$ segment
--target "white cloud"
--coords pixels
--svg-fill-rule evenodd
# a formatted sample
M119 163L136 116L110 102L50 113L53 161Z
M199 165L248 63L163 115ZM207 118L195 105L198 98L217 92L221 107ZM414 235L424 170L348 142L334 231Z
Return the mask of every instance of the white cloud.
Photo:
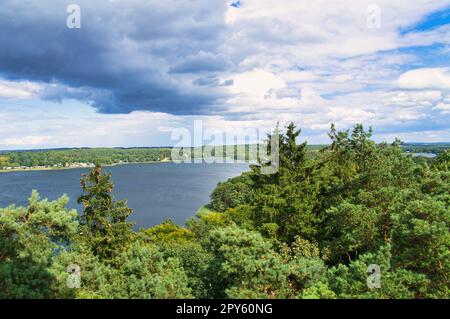
M56 107L51 115L44 112L38 116L14 113L0 113L0 149L5 143L21 145L83 146L158 145L171 143L167 138L174 127L188 127L194 118L205 120L205 126L233 131L254 127L269 130L279 121L283 124L292 121L297 123L313 141L327 141L326 132L333 121L341 128L345 128L361 122L383 132L383 137L397 131L403 138L408 130L419 136L421 127L428 130L425 136L436 140L430 128L436 122L436 131L448 136L449 116L449 103L444 96L450 88L450 67L428 68L419 53L411 50L406 53L400 49L421 46L450 43L450 27L444 26L425 32L419 31L403 34L398 31L422 20L429 14L448 5L444 1L428 0L377 0L381 10L381 29L370 29L366 24L368 6L373 0L341 1L244 0L240 9L229 6L223 21L218 21L222 37L204 41L204 35L209 34L209 24L201 25L200 45L191 42L187 31L180 43L189 42L193 47L185 53L171 39L177 37L178 31L159 38L157 42L145 40L146 32L138 37L125 36L115 44L120 58L111 60L112 66L141 71L147 77L154 76L180 91L221 97L217 105L207 106L213 115L180 116L151 112L134 112L124 115L97 114L87 106L77 106L77 113L61 114ZM76 98L84 93L84 88L67 88L62 85L51 86L0 81L0 98L28 99L40 94L51 96L54 91L67 90L65 96ZM128 21L122 26L117 20L117 33L124 28L132 35L133 24ZM170 17L176 19L176 8L158 4L171 12ZM165 51L176 53L177 60L160 53ZM222 88L219 83L233 79L233 84ZM180 67L177 74L167 72L176 66ZM39 141L39 137L52 136L51 140ZM199 79L212 85L197 85ZM184 30L183 19L177 26ZM157 46L157 56L150 53ZM202 59L210 61L208 65L202 64ZM119 17L126 17L125 9ZM116 60L127 61L116 65ZM207 67L215 72L206 72ZM183 6L191 7L186 1ZM194 68L201 71L196 75ZM114 11L108 11L114 18Z
M226 16L230 34L222 49L237 60L242 57L239 69L249 72L256 70L270 72L272 77L279 78L282 85L270 89L263 77L246 78L248 90L227 100L228 111L223 117L236 120L240 123L251 121L264 125L278 121L294 121L304 128L317 132L318 136L333 122L344 128L360 122L385 130L406 129L410 126L426 126L437 119L431 113L432 108L443 100L442 90L448 89L446 80L429 74L429 79L419 74L419 80L411 79L415 74L401 74L406 67L423 63L413 49L407 53L397 50L414 46L427 46L450 41L450 28L446 26L423 32L419 31L402 34L398 31L407 28L421 21L429 14L448 5L435 0L408 1L394 1L382 0L375 2L381 8L381 29L367 28L367 7L374 1L330 1L296 2L288 0L273 1L267 0L246 0L239 9L230 7ZM250 94L253 89L259 94Z
M4 145L8 147L18 148L27 147L33 147L37 145L47 145L52 142L52 137L50 136L26 136L22 137L18 137L8 138L3 141L2 140L2 145Z
M183 118L163 113L143 112L133 112L129 114L98 114L91 106L72 101L65 104L61 104L54 102L47 102L43 105L38 105L34 102L23 102L20 107L13 107L0 103L0 149L27 149L61 147L95 147L142 146L165 145L170 144L167 140L168 134L164 131L168 127L174 127L186 125Z
M450 141L450 129L437 129L435 130L424 130L404 132L397 132L394 134L390 133L382 134L378 134L378 140L387 141L392 141L398 138L403 141L412 142L425 142L430 143L435 142Z
M0 80L0 98L11 99L24 99L31 98L37 94L42 87L38 84L30 82L15 82L3 80Z
M263 97L267 94L269 90L285 88L286 84L284 80L270 72L258 69L256 70L239 74L233 77L234 81L233 85L230 88L231 92L245 94L250 96L254 96Z
M450 89L450 68L421 68L419 69L411 70L404 73L399 77L396 83L399 87L407 89Z
M246 0L240 9L229 7L227 15L227 19L231 32L227 46L231 46L231 50L237 50L236 55L245 47L247 52L250 47L256 52L274 56L280 53L286 58L304 62L321 64L324 58L353 57L365 54L372 54L384 50L391 50L412 45L428 45L437 41L445 41L445 35L449 34L448 29L443 28L432 32L425 32L427 37L422 37L420 32L403 36L399 35L398 30L412 25L423 19L425 15L446 6L445 2L430 0L411 1L401 0L397 1L383 0L375 1L380 8L381 28L371 28L367 26L368 7L373 4L373 0L352 1L348 0L336 1L321 0L313 1L301 1L281 0L275 2L271 0ZM259 61L264 63L265 59Z
M433 109L433 110L437 110L441 111L442 114L450 114L450 103L448 104L444 103L440 103L436 105Z

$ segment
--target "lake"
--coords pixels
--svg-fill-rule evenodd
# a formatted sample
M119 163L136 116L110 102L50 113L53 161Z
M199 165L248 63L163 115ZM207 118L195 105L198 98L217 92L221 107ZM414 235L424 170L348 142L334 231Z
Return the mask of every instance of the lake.
M414 157L422 157L431 158L435 158L437 155L433 153L408 153L413 155L411 156Z
M171 219L182 226L188 218L192 217L199 208L209 202L209 196L215 187L217 183L238 175L249 169L249 164L187 164L165 163L150 163L148 164L130 164L105 167L104 171L111 172L115 186L114 193L117 199L128 199L128 204L134 211L130 219L136 222L136 229L143 227L147 228L160 223L166 219ZM64 194L68 195L70 199L68 207L81 210L76 200L81 193L80 180L82 173L86 173L89 169L78 169L39 171L25 171L5 173L0 173L0 207L6 207L13 203L25 206L33 188L38 190L42 198L53 200Z

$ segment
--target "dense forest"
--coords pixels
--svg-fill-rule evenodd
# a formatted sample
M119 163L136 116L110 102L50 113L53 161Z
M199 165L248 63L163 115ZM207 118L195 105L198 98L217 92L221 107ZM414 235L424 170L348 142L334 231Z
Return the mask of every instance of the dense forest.
M93 165L97 163L101 165L109 165L123 163L137 163L152 162L166 160L185 160L211 157L244 161L255 161L258 159L259 145L255 144L249 144L245 145L236 145L232 147L222 146L209 146L186 148L179 147L175 148L166 147L162 148L94 148L61 149L51 150L19 151L0 151L0 169L24 167L28 168L35 167L63 167L81 163ZM450 144L442 143L436 143L432 144L405 144L401 146L405 153L427 153L438 154L450 148ZM314 154L321 150L326 149L330 145L306 145L307 153ZM177 158L172 158L174 153Z
M280 135L280 169L273 175L261 174L262 164L252 165L250 171L219 184L212 194L210 204L182 227L169 220L152 228L133 232L132 213L125 200L117 200L112 196L113 184L111 177L97 166L81 178L82 194L78 200L84 208L81 213L65 208L68 200L65 196L54 202L40 199L36 191L31 195L28 207L11 207L0 209L0 298L449 298L450 246L450 150L443 150L433 159L418 162L403 152L400 141L377 144L371 140L371 132L357 124L352 131L338 131L332 126L329 134L330 144L308 156L307 143L297 144L300 131L292 123ZM380 285L368 288L369 265L377 265L380 269Z
M0 167L22 167L53 166L63 166L76 163L84 163L89 164L98 163L104 165L116 164L122 162L146 162L159 161L170 156L170 148L164 148L81 148L79 149L41 150L42 151L13 151L0 153Z
M161 161L165 160L186 161L205 157L205 155L218 158L238 160L254 160L257 158L258 144L252 144L250 145L238 145L230 147L218 146L206 148L209 146L199 147L180 147L172 148L168 147L160 148L88 148L68 149L46 150L24 151L6 151L0 152L0 169L4 168L58 167L64 167L76 164L93 164L108 165L123 163L139 163ZM176 158L172 157L174 153Z

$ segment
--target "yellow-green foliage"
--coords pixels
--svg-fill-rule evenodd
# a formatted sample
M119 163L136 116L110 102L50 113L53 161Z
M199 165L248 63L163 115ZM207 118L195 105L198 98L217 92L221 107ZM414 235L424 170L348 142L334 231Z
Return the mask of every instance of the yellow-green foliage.
M213 210L207 206L203 206L199 208L195 214L196 216L200 216L204 214L216 212L216 211Z
M9 160L10 159L6 156L0 156L0 167L4 166L8 166Z
M220 227L229 226L234 224L230 215L226 213L222 213L220 212L214 211L206 206L202 206L196 213L196 217L199 219L192 219L188 221L188 225L196 222L208 226L208 228L215 227Z
M153 227L146 230L145 233L152 242L156 242L167 243L176 242L178 243L183 242L185 243L193 240L193 233L189 230L174 223L170 220L166 220L161 224Z
M223 213L213 212L208 212L210 213L202 214L200 217L201 220L210 225L217 226L222 226L229 225L231 222L228 215L227 215Z

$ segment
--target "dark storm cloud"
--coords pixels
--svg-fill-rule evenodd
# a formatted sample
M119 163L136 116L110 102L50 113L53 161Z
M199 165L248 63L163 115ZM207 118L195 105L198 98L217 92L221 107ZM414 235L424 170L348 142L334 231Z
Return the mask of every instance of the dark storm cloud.
M224 14L228 4L224 0L192 1L171 0L167 1L86 1L61 1L39 0L23 1L3 0L0 9L0 77L15 80L26 80L49 83L42 95L46 99L56 99L73 98L89 102L103 113L126 113L136 110L146 110L166 112L173 114L207 114L216 112L210 108L218 104L224 93L217 91L205 93L191 88L196 73L210 74L232 68L232 61L219 51L225 36ZM69 29L66 25L67 14L66 9L69 3L78 3L81 8L81 29ZM193 76L186 82L185 76Z
M222 86L230 86L234 84L234 80L233 79L229 79L222 82L216 77L214 76L206 76L208 77L199 78L194 80L193 83L194 85L201 86L215 87Z
M171 68L171 72L176 73L189 73L212 72L224 71L230 69L232 64L226 56L222 54L215 55L209 52L204 52L202 51L195 55L189 56L182 61L182 62Z

